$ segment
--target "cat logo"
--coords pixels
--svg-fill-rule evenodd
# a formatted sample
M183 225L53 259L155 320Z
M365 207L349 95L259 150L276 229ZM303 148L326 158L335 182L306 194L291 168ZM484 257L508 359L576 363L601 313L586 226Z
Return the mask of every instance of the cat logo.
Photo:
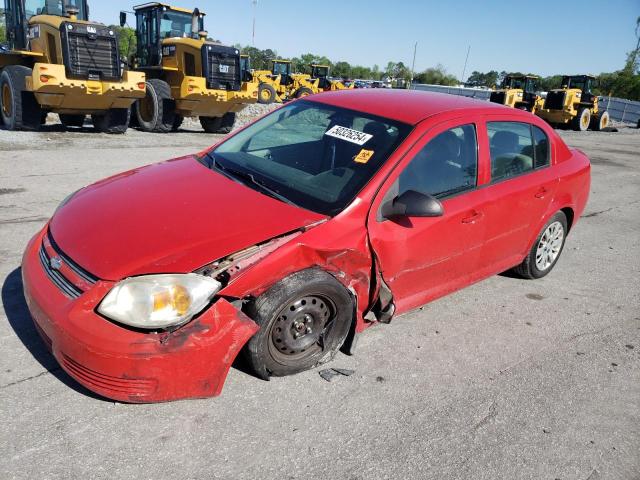
M87 32L93 34L97 34L97 30L96 28L91 26L87 26Z
M219 72L222 73L229 73L229 67L228 65L224 65L220 64L219 67Z

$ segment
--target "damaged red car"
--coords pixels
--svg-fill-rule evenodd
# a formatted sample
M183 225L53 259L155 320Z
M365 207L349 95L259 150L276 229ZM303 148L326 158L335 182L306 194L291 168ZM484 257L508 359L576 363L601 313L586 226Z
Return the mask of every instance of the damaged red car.
M82 189L64 200L44 229L31 240L24 255L22 269L25 296L38 330L65 371L88 389L109 398L129 402L152 402L219 395L231 364L241 351L257 377L283 376L310 369L331 359L339 349L352 353L359 334L369 327L492 275L511 269L525 278L540 278L549 273L559 259L567 236L584 210L590 187L590 161L581 151L570 149L546 123L528 113L485 102L435 93L365 90L326 93L291 102L223 140L208 151L125 172Z

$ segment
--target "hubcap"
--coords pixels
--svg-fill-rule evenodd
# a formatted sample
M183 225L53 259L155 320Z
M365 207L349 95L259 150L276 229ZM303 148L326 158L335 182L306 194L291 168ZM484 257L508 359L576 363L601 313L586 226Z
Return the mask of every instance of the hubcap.
M590 119L589 116L586 111L585 112L582 117L582 124L583 128L584 128L588 127Z
M260 93L262 101L263 100L269 100L271 96L270 92L266 89L262 89Z
M286 363L310 356L322 350L324 337L330 328L335 315L335 308L332 302L325 298L316 295L302 297L286 305L279 313L271 328L269 348L273 358L282 363Z
M10 118L12 113L12 99L11 90L8 84L4 84L2 88L2 110L5 117Z
M544 271L551 267L556 260L562 247L564 238L564 228L560 222L554 222L548 226L541 238L536 251L536 266L540 271Z

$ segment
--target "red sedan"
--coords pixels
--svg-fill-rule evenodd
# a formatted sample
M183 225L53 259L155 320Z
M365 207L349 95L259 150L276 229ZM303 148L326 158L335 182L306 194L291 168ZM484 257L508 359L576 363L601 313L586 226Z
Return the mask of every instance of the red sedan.
M545 277L559 260L567 235L583 213L590 189L590 161L581 151L570 149L546 123L526 112L460 97L419 92L363 90L320 94L287 104L227 138L206 152L129 171L82 189L64 201L45 228L32 239L25 252L22 270L26 300L39 331L66 372L93 392L124 402L150 402L219 395L233 359L242 351L257 376L266 379L307 370L331 359L340 348L352 354L357 336L367 328L492 275L511 269L527 279Z

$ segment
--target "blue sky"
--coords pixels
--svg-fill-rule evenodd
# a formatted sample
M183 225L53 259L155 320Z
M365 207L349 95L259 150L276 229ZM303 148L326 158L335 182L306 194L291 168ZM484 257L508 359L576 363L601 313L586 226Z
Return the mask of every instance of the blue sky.
M622 68L627 54L635 45L634 23L640 14L640 0L579 1L541 0L526 2L495 0L422 1L414 0L324 0L320 1L258 0L255 46L259 48L271 48L287 58L310 52L325 55L334 61L345 60L353 64L385 66L388 61L402 61L411 66L414 42L418 42L416 71L440 64L457 77L461 77L468 45L471 49L467 72L488 70L527 71L545 75L568 73L598 73ZM191 4L186 0L180 0L174 5L191 8L198 7L207 13L206 26L211 36L229 44L251 44L253 9L251 0L202 1L198 4ZM120 9L130 9L134 3L124 0L90 1L92 19L108 23L116 23Z

